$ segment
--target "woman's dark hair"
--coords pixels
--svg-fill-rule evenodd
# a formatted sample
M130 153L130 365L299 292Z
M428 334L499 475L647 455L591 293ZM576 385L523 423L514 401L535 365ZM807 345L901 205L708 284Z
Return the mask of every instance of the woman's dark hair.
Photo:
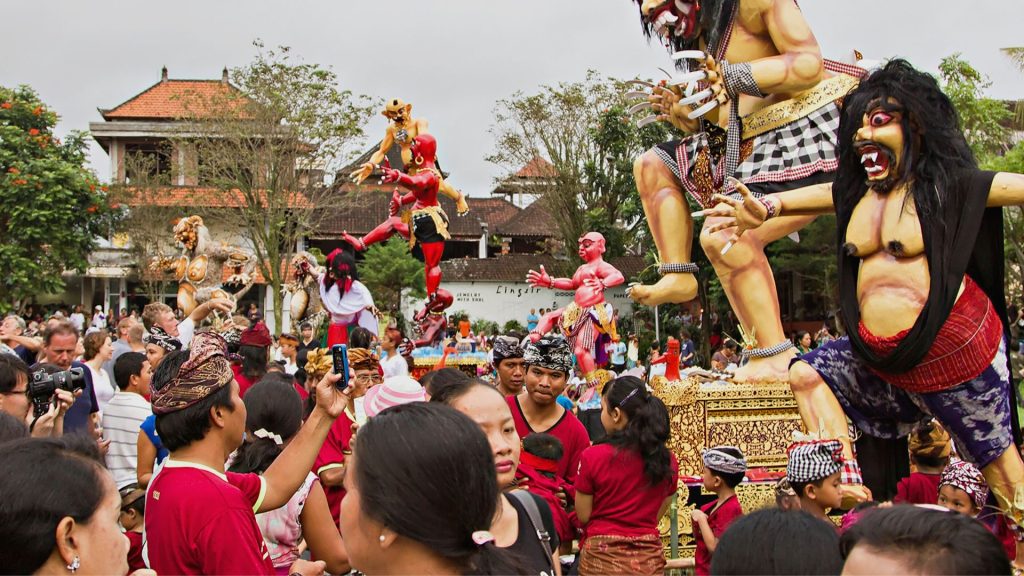
M242 359L241 366L241 373L251 382L255 382L261 379L267 373L267 365L269 360L268 353L268 348L250 345L240 345L238 351Z
M262 429L271 434L275 434L283 441L287 441L297 433L302 424L303 408L302 400L295 390L290 376L273 373L269 373L245 393L244 403L247 410L246 425L246 439L236 453L235 459L229 471L240 473L262 473L270 466L283 449L283 445L278 445L273 438L262 438L254 433Z
M437 370L433 370L423 375L419 380L421 384L432 398L440 393L443 388L454 384L466 382L472 380L469 376L457 368L449 367Z
M900 559L909 572L939 575L966 575L1011 574L1011 565L999 540L977 520L962 514L907 505L897 505L890 508L879 508L866 512L862 518L842 536L839 548L843 559L847 558L856 546L865 546L871 553Z
M489 529L495 513L499 495L493 456L487 439L477 424L460 412L439 403L414 402L385 409L365 424L359 431L357 454L353 464L362 510L370 517L399 534L425 546L437 554L461 565L465 574L505 574L524 573L514 556L490 543L479 546L472 541L472 533Z
M666 444L670 436L668 411L662 401L648 392L643 381L633 376L622 376L611 381L604 386L603 395L609 410L618 408L624 412L628 418L628 423L625 429L608 435L603 441L621 449L629 449L638 451L644 461L644 473L651 485L657 485L671 478L671 456Z
M234 409L231 400L231 388L228 384L194 404L184 409L169 413L156 415L155 427L165 448L171 452L204 438L211 427L209 412L212 408L221 407L230 411ZM177 375L181 367L189 358L189 350L179 350L167 354L160 363L153 375L151 385L154 390L159 390L168 385Z
M349 348L359 348L370 349L374 336L368 329L358 326L353 328L348 332Z
M799 344L805 335L809 335L811 334L807 331L805 330L801 330L796 332L794 338L794 342L795 344Z
M709 468L710 472L714 475L722 479L729 488L734 488L741 483L745 476L745 472L726 473L714 470ZM738 448L729 446L716 447L716 450L737 458L743 458L744 456Z
M720 537L711 561L710 573L714 575L783 575L794 574L817 575L833 575L841 573L843 561L839 553L839 537L833 525L800 510L787 511L776 508L766 508L743 516L735 521Z
M56 527L64 517L72 517L77 523L86 524L92 520L105 496L102 476L108 473L103 469L95 440L84 435L70 434L61 438L25 438L0 445L0 492L3 496L0 500L0 574L30 574L36 572L52 554L56 545Z
M0 443L3 443L28 437L29 431L24 422L20 420L16 417L6 412L0 411Z
M475 387L483 387L491 390L500 395L502 394L493 386L477 378L471 378L459 371L463 378L452 378L449 380L447 374L440 377L443 382L438 382L438 376L434 378L430 381L435 388L435 393L431 394L430 401L452 406L456 400L466 394Z

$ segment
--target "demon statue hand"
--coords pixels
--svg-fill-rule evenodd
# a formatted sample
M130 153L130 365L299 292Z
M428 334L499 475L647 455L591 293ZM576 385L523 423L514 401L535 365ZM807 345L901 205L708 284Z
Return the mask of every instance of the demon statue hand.
M413 253L424 261L426 289L428 300L424 307L415 316L415 321L420 322L430 313L439 313L452 304L451 294L439 292L441 277L440 263L443 253L445 240L450 238L447 215L438 203L438 192L441 178L436 166L436 140L429 134L421 133L415 137L410 145L414 158L411 163L417 168L413 175L386 167L382 168L382 183L396 183L410 191L404 195L395 190L390 207L390 218L359 240L344 233L345 240L359 250L364 250L367 246L386 240L396 233L408 239ZM409 204L413 205L407 219L397 215L402 207Z
M954 438L962 456L982 470L1002 509L1019 527L1024 519L1024 465L1013 443L1011 420L1016 412L1008 355L1001 206L1024 204L1024 175L979 171L959 127L955 110L932 77L896 59L864 80L845 99L839 131L840 143L839 167L834 184L821 184L758 199L741 186L742 200L728 198L707 214L720 217L713 229L742 239L786 214L836 213L841 317L848 335L820 346L792 365L790 380L805 427L823 437L842 439L847 458L853 457L846 416L864 433L881 437L906 436L917 421L934 416ZM1017 558L1024 560L1024 551L1019 544Z
M554 310L541 317L536 328L529 336L534 342L557 325L573 347L579 369L587 381L593 380L595 369L595 345L600 334L606 334L614 340L618 341L612 305L605 301L604 294L606 289L622 284L625 280L621 272L602 259L605 249L605 239L601 233L590 232L583 235L578 242L578 254L585 262L576 271L572 278L551 278L542 265L539 272L532 270L528 272L526 280L531 286L569 291L575 290L574 302L563 308Z
M412 176L420 168L412 162L415 156L412 150L412 141L420 134L428 134L428 120L421 118L411 118L412 104L407 104L397 98L388 101L382 114L390 121L378 150L373 153L368 161L351 174L352 181L358 184L367 178L385 161L387 153L395 143L399 146L404 167L401 169ZM440 193L456 202L458 216L465 215L470 210L464 194L450 186L442 177L439 187Z
M323 267L319 266L315 256L305 251L300 251L291 259L291 265L293 276L291 281L285 285L284 290L291 295L290 302L290 317L292 326L298 326L304 323L310 324L316 333L327 316L327 312L323 306L317 280L324 272Z
M698 268L691 260L693 229L692 212L713 206L714 193L733 190L726 177L731 175L749 184L756 196L829 180L836 167L834 134L840 112L836 102L856 83L855 76L830 72L842 69L859 76L860 69L823 60L818 44L794 0L637 0L646 33L659 36L686 72L649 92L633 92L648 99L631 110L652 109L653 114L639 123L666 120L688 135L683 139L658 145L637 159L633 168L638 190L659 255L661 279L653 285L633 285L628 292L639 304L682 303L696 298ZM745 333L757 339L746 343L748 363L736 372L734 380L785 380L794 352L781 324L775 281L764 252L764 245L795 232L810 221L811 217L795 216L779 219L742 238L736 246L727 246L727 235L702 231L699 238Z
M177 306L187 317L198 305L215 298L226 298L237 301L253 286L256 258L249 249L214 242L201 217L193 215L175 221L173 229L175 241L182 250L178 258L156 257L152 260L150 268L172 275L178 283ZM228 270L227 278L222 282L225 266Z

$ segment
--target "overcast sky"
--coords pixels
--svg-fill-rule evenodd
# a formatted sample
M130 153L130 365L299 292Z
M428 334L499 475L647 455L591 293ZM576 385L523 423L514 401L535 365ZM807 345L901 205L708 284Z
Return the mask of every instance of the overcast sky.
M62 118L58 132L88 128L88 123L101 120L97 108L112 108L159 80L161 67L167 65L171 78L217 79L223 67L242 66L253 58L252 39L261 38L267 46L287 45L306 61L334 68L344 89L384 98L399 97L414 104L414 115L426 116L439 142L439 153L452 183L471 195L487 195L501 171L483 159L494 147L488 131L495 102L519 90L530 93L542 84L581 79L589 68L614 77L657 76L657 68L671 65L663 48L648 45L640 30L635 4L630 0L401 0L266 1L178 0L171 2L54 0L5 0L0 9L0 85L30 84ZM800 4L827 57L838 59L855 48L869 58L904 56L919 68L935 71L940 58L958 51L992 80L991 97L1024 99L1024 78L999 51L999 47L1024 46L1024 3L1020 0L856 0L805 0ZM90 160L100 179L109 179L109 158L93 143ZM368 127L368 146L383 133L384 119L378 115Z

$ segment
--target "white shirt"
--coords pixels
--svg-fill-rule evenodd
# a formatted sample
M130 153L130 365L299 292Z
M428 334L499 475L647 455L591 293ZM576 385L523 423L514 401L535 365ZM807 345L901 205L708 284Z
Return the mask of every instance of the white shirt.
M99 411L104 411L107 405L114 396L116 391L115 386L112 382L106 370L101 369L97 371L87 364L85 364L91 372L94 391L98 406Z
M131 392L118 391L103 410L102 423L105 437L111 441L105 458L107 467L112 474L118 489L137 481L137 440L142 422L152 414L151 405L141 395Z
M383 370L384 379L396 376L408 376L408 366L405 358L396 352L380 362Z
M69 320L75 327L81 333L84 327L85 321L84 313L79 312L70 314Z

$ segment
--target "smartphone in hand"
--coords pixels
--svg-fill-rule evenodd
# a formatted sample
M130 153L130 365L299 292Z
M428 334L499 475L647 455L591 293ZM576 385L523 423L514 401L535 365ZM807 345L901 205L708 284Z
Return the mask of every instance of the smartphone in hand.
M332 346L331 350L333 365L333 371L342 377L335 386L340 390L345 390L349 385L349 364L347 351L347 347L344 343Z

